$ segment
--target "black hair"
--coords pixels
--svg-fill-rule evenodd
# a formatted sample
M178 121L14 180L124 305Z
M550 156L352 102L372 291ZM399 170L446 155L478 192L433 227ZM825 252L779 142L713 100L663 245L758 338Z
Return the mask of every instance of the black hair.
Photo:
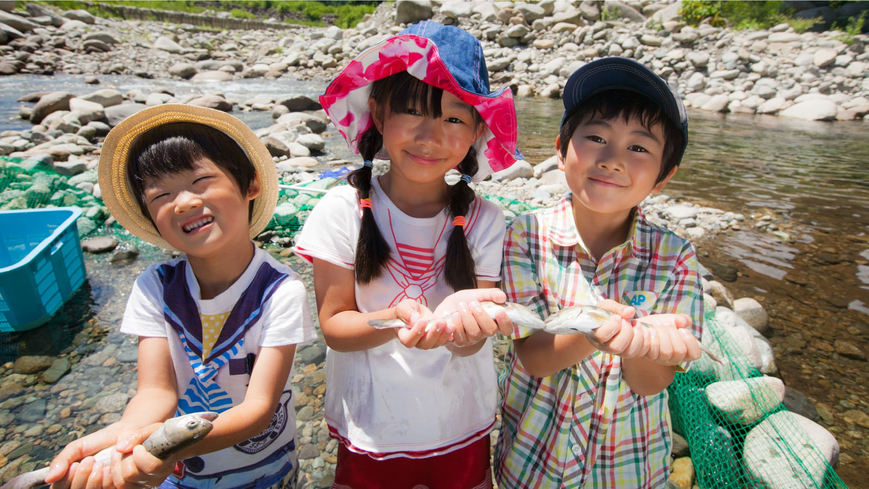
M582 123L596 117L606 120L621 118L626 122L636 120L650 132L653 126L661 124L665 141L662 157L662 165L655 184L663 181L672 170L679 165L684 139L683 133L655 102L643 95L634 91L614 89L596 94L581 102L568 116L559 130L560 144L559 150L562 158L566 157L569 143L577 127Z
M441 104L443 89L429 85L403 71L372 83L371 97L380 111L387 106L390 112L403 113L412 108L418 110L422 116L437 118L442 116ZM378 277L386 266L390 256L390 249L377 226L371 208L362 208L362 221L355 258L355 275L358 283L365 284ZM477 283L473 256L465 235L464 227L454 226L447 241L444 274L446 282L456 291L476 287ZM452 186L449 204L450 214L453 218L466 215L475 198L474 192L466 181L462 180ZM361 137L358 148L363 160L372 160L382 147L384 138L373 124ZM369 199L371 188L372 167L364 166L350 174L348 182L356 189L360 199ZM471 147L457 169L460 173L473 176L478 170L475 150ZM482 119L474 109L474 127L478 127ZM383 114L371 114L376 118Z
M137 138L130 147L126 167L126 173L132 192L144 215L152 220L145 201L144 192L149 182L194 169L202 158L207 158L231 175L243 195L247 195L250 185L256 178L256 170L250 159L238 143L222 131L207 125L190 122L176 122L157 126L149 130ZM249 203L249 220L252 215L254 201Z

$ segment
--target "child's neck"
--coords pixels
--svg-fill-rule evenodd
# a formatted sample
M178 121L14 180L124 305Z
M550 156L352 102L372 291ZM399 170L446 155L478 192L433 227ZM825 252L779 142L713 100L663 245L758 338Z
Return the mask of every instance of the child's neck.
M450 198L450 188L444 180L422 183L410 181L393 172L388 172L379 178L379 183L384 192L395 206L410 217L421 218L433 217L443 210Z
M199 286L201 300L210 300L224 292L238 280L250 264L254 256L255 246L250 240L246 239L231 252L222 253L218 256L208 257L201 257L193 256L188 253L187 258Z
M586 247L597 263L607 252L624 243L628 238L632 222L633 208L622 213L605 215L593 212L575 201L572 204L575 225L578 233Z

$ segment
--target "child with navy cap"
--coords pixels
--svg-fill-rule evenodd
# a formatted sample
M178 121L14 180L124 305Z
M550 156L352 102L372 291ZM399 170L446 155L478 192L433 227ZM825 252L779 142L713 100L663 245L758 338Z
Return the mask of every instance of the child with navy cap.
M675 174L687 144L687 116L679 97L653 72L637 62L623 58L605 58L584 65L568 79L563 96L565 110L556 144L558 165L564 172L570 192L554 207L517 217L507 229L501 283L509 301L525 304L544 317L576 304L596 304L618 315L589 335L557 335L516 327L505 361L507 367L500 380L502 425L495 455L495 476L500 487L519 488L568 487L663 487L669 477L671 437L666 390L681 363L698 359L703 302L697 259L689 242L647 221L638 205L650 194L658 193Z

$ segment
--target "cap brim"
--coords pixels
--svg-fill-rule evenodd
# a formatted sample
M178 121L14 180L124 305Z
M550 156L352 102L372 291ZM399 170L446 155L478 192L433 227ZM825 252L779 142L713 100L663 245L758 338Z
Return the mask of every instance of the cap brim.
M427 38L410 34L405 34L390 38L362 52L342 70L320 98L321 104L338 130L348 143L351 150L358 153L358 143L360 138L372 125L368 102L372 83L388 76L404 71L430 85L446 90L476 109L487 125L487 131L474 143L480 169L473 177L475 181L480 181L493 172L505 169L523 157L516 146L518 128L512 93L507 87L489 94L478 94L464 90L454 78L438 53L437 46Z
M260 194L255 198L251 217L249 238L253 238L265 229L272 217L278 196L278 182L276 169L270 154L258 137L243 122L229 114L217 110L180 104L166 104L145 109L125 119L109 133L102 147L98 170L99 184L103 199L111 214L130 233L150 243L163 248L172 249L171 245L162 238L149 218L144 215L133 194L126 175L126 167L130 149L138 137L156 126L180 122L198 123L212 127L226 134L236 142L247 155L254 166L260 187Z

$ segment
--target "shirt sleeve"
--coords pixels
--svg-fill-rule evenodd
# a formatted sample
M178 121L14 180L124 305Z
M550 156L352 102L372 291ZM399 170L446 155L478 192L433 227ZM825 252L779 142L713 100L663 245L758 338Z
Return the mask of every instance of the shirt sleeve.
M691 333L699 340L702 336L703 328L703 311L704 307L702 286L697 259L690 242L684 241L680 252L667 281L659 295L652 312L660 314L669 313L678 313L690 315L692 321Z
M127 303L120 331L123 333L146 337L167 337L165 322L163 311L162 286L157 273L157 265L153 265L145 270L137 279L134 284Z
M528 214L517 217L507 228L504 243L504 257L501 278L501 288L506 293L507 301L523 304L542 317L548 315L548 306L538 273L538 264L536 259L539 254L540 238L538 231L538 220L534 214ZM522 338L532 335L536 330L515 325L513 338Z
M471 246L475 263L475 273L478 280L484 280L499 281L502 266L503 248L506 224L503 213L497 205L478 197L478 202L481 208L478 220L474 227L475 233L469 241Z
M314 208L306 220L293 248L293 252L310 263L317 258L347 269L354 268L356 247L360 225L355 190L347 185L331 189Z
M307 293L301 280L296 276L290 276L282 281L265 306L265 313L262 318L263 326L259 347L271 347L302 343L313 340L316 336L309 307Z

